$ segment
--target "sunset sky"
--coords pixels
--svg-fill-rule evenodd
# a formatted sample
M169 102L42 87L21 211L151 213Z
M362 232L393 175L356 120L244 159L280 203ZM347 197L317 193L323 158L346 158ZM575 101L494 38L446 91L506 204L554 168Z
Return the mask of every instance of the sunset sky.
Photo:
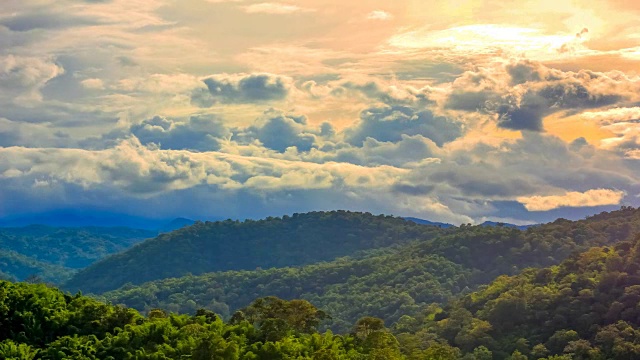
M254 218L315 210L346 209L415 217L457 224L490 220L522 224L578 217L627 205L640 207L640 2L633 0L585 1L552 0L532 1L313 0L280 2L224 0L3 0L0 6L0 217L65 209L115 212L147 217Z

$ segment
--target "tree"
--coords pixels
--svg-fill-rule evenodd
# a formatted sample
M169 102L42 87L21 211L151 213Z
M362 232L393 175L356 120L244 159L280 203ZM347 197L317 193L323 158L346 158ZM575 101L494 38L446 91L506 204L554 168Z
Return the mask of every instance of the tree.
M372 332L380 331L385 329L384 321L381 319L367 316L359 319L354 326L353 332L358 339L365 340Z

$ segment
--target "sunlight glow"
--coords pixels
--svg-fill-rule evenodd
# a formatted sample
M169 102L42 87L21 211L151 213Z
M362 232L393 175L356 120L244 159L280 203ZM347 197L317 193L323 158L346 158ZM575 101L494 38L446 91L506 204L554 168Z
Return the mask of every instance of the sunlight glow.
M581 47L581 38L575 34L544 34L541 30L533 28L505 26L490 24L480 24L455 27L439 31L431 31L424 29L401 33L391 38L388 44L401 48L441 48L453 51L468 52L476 54L502 52L510 53L514 55L525 55L530 58L540 59L558 57L570 51Z

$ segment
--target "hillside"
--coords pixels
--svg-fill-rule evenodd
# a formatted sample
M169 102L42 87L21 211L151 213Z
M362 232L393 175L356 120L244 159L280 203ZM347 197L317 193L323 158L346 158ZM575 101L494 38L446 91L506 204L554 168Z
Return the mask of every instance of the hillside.
M244 309L245 318L226 323L212 312L200 311L194 316L168 314L159 310L150 313L148 317L143 317L134 310L108 305L80 295L70 296L58 290L44 286L0 281L0 359L186 359L346 359L402 359L396 339L382 327L360 335L334 335L329 332L320 335L315 328L327 316L311 304L303 300L286 301L276 298L258 299L251 306Z
M400 319L403 315L414 316L432 302L443 303L455 295L491 281L502 274L515 274L527 267L542 267L556 264L572 254L592 247L626 240L635 233L640 233L640 210L626 208L621 210L591 217L581 221L560 220L523 231L505 227L464 226L428 240L417 241L389 249L370 252L359 258L345 258L330 262L293 268L217 273L156 281L138 286L129 285L104 295L106 299L142 310L159 307L181 312L191 312L198 307L206 307L226 316L256 297L274 295L286 298L302 298L310 301L333 316L332 328L342 330L364 313L382 318L389 325Z
M97 227L75 228L63 228L38 225L16 228L0 228L0 272L4 273L9 279L23 280L30 276L35 275L46 281L58 283L67 280L75 270L86 267L95 261L108 255L122 251L147 238L155 235L153 231L125 228L101 228Z
M193 313L197 308L205 307L227 318L236 310L249 304L253 299L268 296L276 296L287 299L301 298L310 301L333 316L327 324L335 331L341 332L348 331L353 323L364 314L383 318L389 325L405 314L415 314L424 305L433 302L445 302L467 285L471 272L439 256L414 256L404 252L385 254L362 259L343 258L332 262L309 265L303 267L274 269L254 271L233 271L212 273L200 276L190 276L161 280L137 286L126 286L116 291L105 293L104 299L113 303L124 304L144 312L157 307L180 313Z
M433 226L424 226L395 217L342 211L328 212L315 212L256 221L250 220L243 221L199 222L191 226L169 233L160 235L128 250L99 262L78 273L64 287L68 290L98 293L118 288L128 282L138 284L153 280L192 274L196 275L209 272L231 270L248 270L309 264L354 254L361 251L407 243L417 239L424 240L445 234L448 230Z
M72 269L57 265L36 260L30 257L12 251L0 250L0 279L16 281L29 279L47 282L48 283L61 283L69 279L73 273Z
M510 277L504 276L444 308L432 307L412 322L418 327L405 329L410 332L418 330L415 335L406 334L398 336L410 345L428 337L431 343L445 341L467 353L478 351L491 351L495 359L503 359L515 352L536 359L551 355L564 356L560 359L636 359L640 358L640 262L640 235L634 241L618 243L612 246L593 248L583 253L572 256L557 266L540 269L530 269L517 276Z

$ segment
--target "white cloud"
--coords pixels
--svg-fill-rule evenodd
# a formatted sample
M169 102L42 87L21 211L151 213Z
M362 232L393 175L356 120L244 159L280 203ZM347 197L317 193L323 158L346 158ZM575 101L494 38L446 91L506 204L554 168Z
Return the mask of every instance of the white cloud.
M88 89L95 89L99 90L100 89L104 89L104 83L101 79L93 78L89 78L91 79L86 79L82 81L81 82L82 86Z
M393 18L393 16L391 13L381 10L374 10L367 15L367 19L374 20L389 20Z
M312 12L316 10L312 9L304 8L294 5L287 4L281 3L258 3L242 7L244 11L251 14L255 13L276 14L289 14L303 12Z
M555 209L561 207L583 207L592 206L615 205L619 204L622 199L626 194L622 191L607 189L593 189L585 192L577 192L575 191L567 192L563 195L536 196L524 197L518 197L517 200L525 206L528 211L546 211Z

